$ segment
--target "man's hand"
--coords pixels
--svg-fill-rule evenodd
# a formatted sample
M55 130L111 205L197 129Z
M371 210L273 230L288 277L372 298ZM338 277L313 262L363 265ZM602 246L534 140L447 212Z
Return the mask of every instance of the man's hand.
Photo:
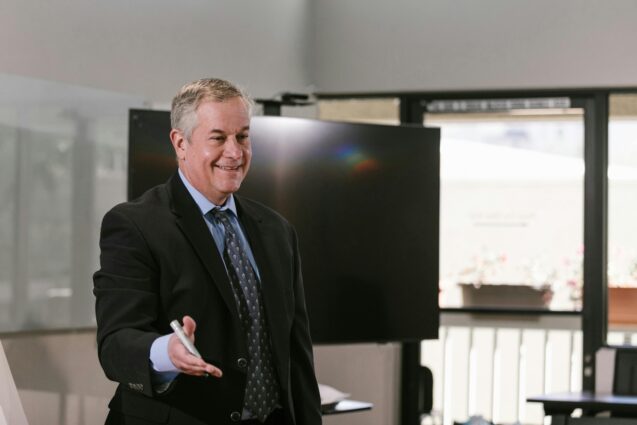
M179 340L179 339L174 333L170 338L168 344L168 355L173 364L183 373L196 376L202 376L206 374L220 378L223 372L218 368L191 354ZM194 320L189 316L183 316L183 330L187 337L194 343L196 324Z

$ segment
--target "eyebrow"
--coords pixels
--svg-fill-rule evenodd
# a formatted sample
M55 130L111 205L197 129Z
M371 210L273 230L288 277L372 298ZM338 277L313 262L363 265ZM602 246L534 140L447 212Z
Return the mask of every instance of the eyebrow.
M213 129L209 132L212 133L220 133L224 134L227 133L223 130L219 129ZM245 126L238 132L241 132L249 130L250 128L249 126Z

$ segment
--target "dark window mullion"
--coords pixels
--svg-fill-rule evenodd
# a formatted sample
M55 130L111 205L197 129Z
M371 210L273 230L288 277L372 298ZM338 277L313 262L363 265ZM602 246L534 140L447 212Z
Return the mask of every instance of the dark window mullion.
M582 325L583 337L583 373L582 390L595 391L595 352L606 343L608 322L607 283L607 244L608 208L608 92L599 92L589 97L573 99L574 106L583 108L585 112L584 119L585 130L584 153L585 166L584 189L584 252Z

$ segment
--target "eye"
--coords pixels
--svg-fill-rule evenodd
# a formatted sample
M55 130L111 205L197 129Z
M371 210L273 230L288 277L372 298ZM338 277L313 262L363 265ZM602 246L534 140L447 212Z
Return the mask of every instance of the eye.
M247 134L238 134L237 137L237 141L241 142L245 142L246 141L249 139L249 135Z
M221 142L225 141L226 137L221 135L217 135L215 136L211 136L209 140L218 141L216 142Z

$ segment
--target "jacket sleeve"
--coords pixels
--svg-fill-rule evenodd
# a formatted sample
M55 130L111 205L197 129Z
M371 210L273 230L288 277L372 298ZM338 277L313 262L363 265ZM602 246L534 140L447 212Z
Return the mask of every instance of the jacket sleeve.
M296 425L320 425L322 421L320 406L320 398L317 381L315 376L312 347L302 279L301 264L296 233L292 229L292 240L294 256L294 287L295 309L294 318L291 331L290 352L290 380L294 414L296 421Z
M137 225L124 212L121 208L116 207L105 215L102 224L100 240L100 268L94 275L94 288L97 328L98 356L107 377L112 380L123 384L136 391L152 397L151 370L149 355L152 342L160 335L153 326L157 319L159 300L158 277L158 267L144 238Z

